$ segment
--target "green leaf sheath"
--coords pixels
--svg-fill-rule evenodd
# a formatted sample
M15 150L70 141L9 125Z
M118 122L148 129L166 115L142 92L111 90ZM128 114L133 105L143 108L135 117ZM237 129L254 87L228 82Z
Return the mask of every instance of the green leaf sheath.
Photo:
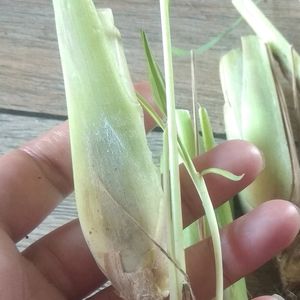
M167 295L167 269L164 255L151 239L155 240L161 247L165 249L164 197L160 182L159 173L152 161L150 152L147 146L142 117L142 111L137 101L120 41L120 34L113 23L113 17L110 9L97 12L91 0L53 0L59 44L65 84L69 119L73 168L76 198L81 226L85 237L98 265L111 281L122 297L129 299L138 299L143 295L148 295L150 299L161 299Z
M290 58L291 54L291 48L292 46L278 30L274 26L258 8L253 1L249 0L233 0L232 2L233 4L242 16L261 39L265 43L269 44L276 58L279 62L282 69L286 75L290 77L293 72ZM300 57L298 53L294 50L295 70L295 74L297 81L298 87L300 87Z
M250 209L256 206L260 203L269 199L278 198L288 199L291 197L293 181L291 159L276 88L271 68L268 53L265 44L255 36L242 37L242 52L238 50L230 52L222 59L220 69L222 85L225 99L225 116L226 130L229 138L241 138L249 141L253 143L265 153L265 161L266 167L254 183L253 183L241 193L241 196L245 209Z
M185 272L186 268L185 261L184 245L182 217L181 198L178 160L177 136L177 132L175 110L175 97L173 71L173 67L171 47L170 19L169 16L169 0L160 0L161 25L162 33L165 81L166 87L166 106L167 116L168 144L169 165L170 175L170 185L171 207L172 229L173 246L174 254L174 259L181 270ZM170 291L170 300L178 300L182 299L183 286L185 283L185 279L178 270L176 273L176 283L177 291L173 290Z

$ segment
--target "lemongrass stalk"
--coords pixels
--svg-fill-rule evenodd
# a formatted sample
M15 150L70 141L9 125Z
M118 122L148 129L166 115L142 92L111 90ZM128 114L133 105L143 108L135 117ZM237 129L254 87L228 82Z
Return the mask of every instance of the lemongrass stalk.
M179 150L181 154L182 160L188 170L189 174L194 174L194 178L194 184L198 184L197 190L201 198L206 204L204 205L205 211L207 215L210 220L210 226L213 226L212 234L213 238L214 252L216 260L216 273L217 283L216 287L217 291L217 299L222 299L223 285L222 257L221 252L217 221L214 214L213 208L210 202L211 202L205 186L204 180L199 180L195 179L198 177L202 177L194 168L192 165L191 158L183 146L179 138ZM157 76L150 75L150 78L156 78ZM149 51L145 51L148 59ZM154 68L151 68L151 72L153 72ZM160 72L156 73L160 75Z
M279 102L285 127L287 140L289 147L290 155L291 159L293 183L292 184L292 192L291 196L289 200L295 204L299 206L300 193L300 173L299 162L297 154L297 150L295 146L292 128L284 95L277 76L276 73L273 60L273 56L269 54L270 61L272 68L275 82L279 99ZM299 272L295 272L295 270L299 270L298 252L300 240L300 236L299 233L294 242L290 246L277 256L278 267L282 283L285 290L295 292L296 295L299 296L299 292L297 290L300 280Z
M196 148L195 143L193 123L190 114L188 110L178 109L176 111L176 120L178 132L178 136L180 140L182 145L185 149L188 154L192 158L196 156ZM195 244L201 240L200 233L199 225L197 221L191 224L186 228L184 230L184 247L186 248L191 246ZM181 161L182 163L182 159L180 156Z
M215 144L213 132L207 111L204 107L200 107L199 111L200 121L203 138L203 143L204 151L208 151L214 148ZM224 300L247 300L248 298L247 291L246 282L244 278L243 278L238 281L224 290ZM232 208L228 200L219 207L215 209L216 217L220 228L224 227L224 226L233 222L233 215ZM230 179L235 180L240 180L242 176L238 176ZM206 225L207 221L203 224Z
M256 33L270 48L274 56L279 63L281 69L286 77L291 80L294 100L295 120L295 131L299 131L300 125L300 111L299 100L297 96L297 88L300 89L300 58L299 54L280 32L266 17L255 4L252 0L234 0L233 3L236 8Z
M265 169L252 184L239 194L245 210L249 210L263 202L270 199L283 198L298 204L300 192L299 184L300 180L299 164L286 102L279 82L278 77L269 46L257 37L242 38L242 50L233 50L222 58L220 65L220 73L225 102L224 112L227 136L231 138L242 138L248 140L257 145L264 154L265 162ZM297 264L299 238L292 245L277 257L279 271L283 285L287 290L291 290L294 286L299 284L299 275L293 271L300 268ZM265 19L259 20L261 14L255 14L256 24L263 23L261 35L264 31L270 33L269 21ZM250 14L253 18L252 4L249 4L251 8L243 13ZM278 43L279 32L272 41ZM290 47L289 53L293 62L293 55ZM295 71L291 73L295 76Z
M165 249L165 233L164 197L157 170L152 161L150 152L147 145L140 106L138 105L120 42L120 32L114 27L112 13L107 9L98 14L91 0L53 0L60 52L64 77L69 118L72 158L76 199L81 226L89 247L97 263L123 298L128 299L162 299L168 295L168 283L167 264L162 249Z
M207 188L203 177L196 170L191 158L187 155L179 140L179 145L180 155L182 156L184 164L193 182L198 193L201 197L201 201L206 214L207 220L211 233L214 255L215 259L216 277L216 300L223 300L223 273L222 256L220 235L217 220L215 215L214 210Z
M265 160L266 168L258 178L249 188L253 192L247 197L257 197L257 201L264 201L276 198L291 199L293 186L293 173L290 152L288 143L277 91L267 51L265 44L253 36L248 38L242 38L243 58L243 84L241 110L242 126L242 137L255 143L265 154ZM272 143L270 141L269 136L269 132L273 132ZM246 202L251 203L250 198ZM260 82L264 82L263 87ZM266 130L261 130L262 126ZM262 123L263 119L264 125Z
M229 138L241 138L252 142L260 148L265 154L265 159L266 167L256 180L240 194L244 208L248 210L269 199L279 198L288 199L292 198L293 188L293 168L291 162L290 152L284 125L277 92L271 67L268 54L264 43L254 36L242 38L243 51L242 56L240 51L231 52L222 58L220 65L221 78L226 107L225 116L226 130ZM241 83L240 77L242 80L242 86L236 86ZM236 66L235 68L231 67L231 63ZM234 128L239 125L240 129ZM226 116L227 111L230 117ZM270 139L270 131L272 134Z
M207 111L204 107L200 107L199 112L199 117L201 126L202 136L204 151L206 152L214 148L215 147L215 143L212 129L210 120ZM215 210L218 223L221 228L230 223L233 221L233 216L230 203L227 201ZM242 176L232 176L232 174L227 174L231 176L227 177L228 178L235 181L241 180ZM218 174L219 169L214 171L214 173ZM223 177L225 174L222 172ZM206 172L209 170L203 170Z
M292 46L278 30L274 26L258 8L253 1L249 0L232 0L233 4L242 16L261 39L265 43L270 45L273 53L274 53L280 64L285 73L290 77L293 72L293 67L290 62L290 55ZM300 56L295 50L294 53L295 69L294 71L298 86L300 86Z
M182 143L179 137L179 150L181 154L182 159L190 174L194 173L194 179L194 184L198 184L197 191L202 194L199 194L201 198L205 203L204 207L207 215L209 219L210 226L213 226L212 234L213 238L214 252L216 260L216 279L217 277L216 291L217 299L222 299L223 287L223 279L222 262L222 258L220 244L220 239L218 231L218 227L211 202L205 186L204 180L199 180L195 179L196 177L202 177L193 167L191 162L191 158L184 148ZM150 81L155 78L159 77L161 73L157 72L157 68L148 68L152 73L154 72L157 74L149 74ZM147 45L147 51L145 51L148 60L154 61L152 55L149 60L150 49ZM165 51L169 57L170 60L170 53L167 51ZM157 103L159 107L160 106L158 101ZM168 82L166 76L166 83ZM159 81L162 82L161 78ZM163 94L159 97L164 96ZM170 38L168 36L167 40ZM165 66L166 68L166 61ZM168 20L168 14L167 17ZM169 33L166 34L169 35Z
M228 139L242 139L241 125L240 125L242 121L241 116L241 110L242 88L243 77L242 76L243 72L242 53L241 49L233 49L225 55L222 58L220 62L220 77L224 98L224 115L225 131Z
M203 204L207 218L208 227L212 230L212 237L215 257L216 269L216 299L222 298L223 292L223 281L222 260L222 256L220 240L217 223L216 216L213 210L211 211L212 207L211 202L209 195L205 194L206 186L204 181L202 182L201 180L197 182L192 178ZM186 130L191 132L189 133L191 141L194 140L194 148L186 141L182 141L180 135L178 140L179 144L179 149L184 163L191 177L194 171L189 164L192 164L192 156L188 154L200 155L199 151L198 130L196 114L196 92L195 69L195 61L193 51L191 51L191 71L192 91L193 113L193 130ZM203 223L196 221L187 228L186 229L189 239L187 240L191 245L198 241L201 237L201 231L200 227ZM186 119L190 119L190 117L185 114ZM202 178L202 175L198 174L198 176ZM190 150L191 153L188 153L187 150ZM189 145L189 148L184 146ZM183 139L185 136L183 133Z
M172 238L173 230L171 214L171 208L172 206L171 201L172 201L171 197L170 182L169 161L168 156L169 158L168 150L169 152L168 141L168 131L164 129L163 136L163 143L162 164L161 168L163 177L163 187L168 205L168 209L167 211L169 215L167 217L168 222L167 223L169 235L167 248L169 254L171 258L175 257L175 251L174 246L175 246ZM178 290L177 283L177 274L178 270L172 261L169 261L168 267L169 271L169 284L170 298L176 298L176 297L180 299L182 297L181 292L177 295Z
M186 270L185 260L184 247L181 201L178 159L177 146L177 133L175 111L175 99L174 82L171 43L169 8L169 0L160 0L161 23L162 35L163 50L166 91L166 101L167 121L169 156L170 178L170 187L172 208L171 206L173 225L173 229L174 255L174 259L180 268L184 271ZM173 295L174 291L170 290L170 300L178 300L182 299L183 286L185 279L177 270L176 279L177 292Z

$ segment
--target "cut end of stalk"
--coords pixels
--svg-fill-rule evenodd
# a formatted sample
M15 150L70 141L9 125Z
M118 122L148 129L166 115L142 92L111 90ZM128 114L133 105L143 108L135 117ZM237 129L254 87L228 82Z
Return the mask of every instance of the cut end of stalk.
M161 275L164 279L164 274L158 274L159 270L157 267L161 262L157 262L157 266L154 263L151 268L151 266L145 267L132 273L124 272L120 255L119 253L108 253L105 258L105 267L106 271L110 274L110 280L115 288L120 292L120 296L124 299L140 300L142 295L147 296L147 299L152 300L161 300L169 296L169 290L161 290L156 284L157 280ZM164 286L168 286L168 282L165 282Z

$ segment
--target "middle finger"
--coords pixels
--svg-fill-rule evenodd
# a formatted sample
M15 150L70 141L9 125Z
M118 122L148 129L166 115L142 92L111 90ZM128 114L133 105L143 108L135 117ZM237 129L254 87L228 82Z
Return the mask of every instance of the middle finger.
M244 275L254 270L291 243L299 230L300 224L299 214L295 206L285 201L276 200L267 202L247 215L241 217L221 231L225 282L226 287ZM96 289L105 279L104 275L98 270L84 241L78 222L72 222L51 233L25 250L24 256L33 262L44 276L65 294L66 298L79 299ZM214 260L212 247L210 238L186 249L187 270L197 299L212 299L214 291ZM110 288L112 299L119 299ZM66 277L72 284L65 287ZM95 299L109 299L111 298L101 298L99 293ZM278 232L286 232L279 236ZM56 267L59 260L60 266Z

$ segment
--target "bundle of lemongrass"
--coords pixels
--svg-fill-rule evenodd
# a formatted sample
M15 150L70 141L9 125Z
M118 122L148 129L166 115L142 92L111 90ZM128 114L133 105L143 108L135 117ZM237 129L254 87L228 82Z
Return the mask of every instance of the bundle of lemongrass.
M242 48L231 51L222 58L220 65L220 76L225 100L224 111L226 131L228 138L245 139L254 143L263 151L265 159L265 169L257 179L239 195L245 210L252 209L264 201L279 198L286 199L299 206L300 196L300 173L299 164L286 96L283 91L280 78L282 78L281 70L290 83L289 88L293 95L292 108L294 112L293 120L296 124L293 128L299 128L300 120L299 100L297 96L300 80L300 59L298 54L282 35L261 12L251 0L233 0L233 4L255 32L257 36L242 37ZM279 268L284 288L299 296L300 274L299 254L300 242L299 237L291 247L284 251L278 258Z
M120 40L120 34L114 25L112 13L109 9L97 11L91 0L53 0L60 52L64 77L68 110L76 200L81 226L89 247L97 263L123 299L162 299L168 296L170 300L195 299L186 272L184 252L185 246L184 236L188 235L188 244L198 241L199 233L195 227L186 229L190 232L184 234L182 224L179 173L178 169L180 161L184 164L198 192L207 217L203 222L208 226L213 243L216 271L216 300L223 299L223 279L221 247L217 219L203 177L204 173L215 172L233 180L239 180L240 176L236 176L224 170L208 169L199 175L192 162L192 157L198 153L198 131L187 112L175 111L175 103L169 18L169 1L160 0L165 71L165 79L163 79L151 53L145 35L143 37L149 70L149 76L156 103L162 114L157 114L141 96L135 94L129 74ZM161 185L161 175L152 162L143 127L142 114L139 101L164 131L163 170L163 189ZM211 131L205 110L201 110L201 122L203 129L207 134L205 139L207 150L212 144ZM234 298L231 293L228 299L246 299L246 293L242 283L236 290L238 296ZM231 221L232 215L224 219ZM185 136L190 136L188 143ZM228 212L228 206L223 209Z

